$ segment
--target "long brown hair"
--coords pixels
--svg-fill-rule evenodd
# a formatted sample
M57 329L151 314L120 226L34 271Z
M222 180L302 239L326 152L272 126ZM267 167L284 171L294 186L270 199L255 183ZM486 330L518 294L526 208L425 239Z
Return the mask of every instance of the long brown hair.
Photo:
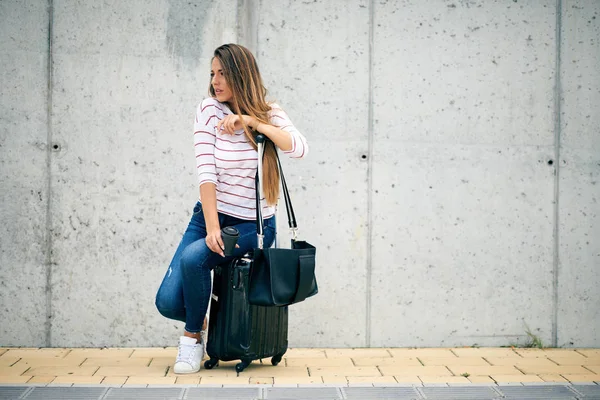
M268 112L272 109L265 100L266 92L255 58L247 48L236 44L226 44L217 48L214 52L214 57L220 61L226 81L232 93L232 98L229 103L231 110L239 116L242 123L245 134L255 149L257 149L255 137L257 133L247 126L242 116L244 114L255 118L262 123L269 124ZM262 180L264 194L268 205L276 205L279 194L279 172L276 157L276 148L272 141L266 140ZM215 97L214 87L209 83L209 92L211 96Z

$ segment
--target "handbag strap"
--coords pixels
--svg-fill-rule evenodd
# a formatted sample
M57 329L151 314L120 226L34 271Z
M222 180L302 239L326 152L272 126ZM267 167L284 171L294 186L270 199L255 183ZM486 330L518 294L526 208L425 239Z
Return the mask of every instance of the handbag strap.
M276 151L276 157L280 174L280 177L282 185L285 204L286 204L286 208L288 219L288 225L290 229L297 229L297 225L293 208L291 200L283 171L278 153Z
M280 174L280 178L282 185L283 193L288 219L288 225L294 234L294 241L296 238L297 225L293 208L287 185L285 179L279 156L277 151L275 151L278 166ZM259 177L259 171L257 171L255 178L256 212L257 233L262 236L264 229L264 223L262 215L261 196L261 177ZM264 147L268 139L264 135L260 134L255 137L259 147L259 163L262 163L264 156Z

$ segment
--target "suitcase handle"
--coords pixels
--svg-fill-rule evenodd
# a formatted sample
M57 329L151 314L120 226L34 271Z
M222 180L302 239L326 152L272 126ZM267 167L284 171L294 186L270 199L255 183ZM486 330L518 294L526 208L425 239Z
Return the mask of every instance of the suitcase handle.
M263 226L262 211L261 200L263 191L262 188L262 181L258 176L262 177L263 171L264 144L266 137L262 134L258 134L256 137L258 156L258 167L255 179L256 214L257 235L258 243L258 248L263 250L263 241L264 237Z

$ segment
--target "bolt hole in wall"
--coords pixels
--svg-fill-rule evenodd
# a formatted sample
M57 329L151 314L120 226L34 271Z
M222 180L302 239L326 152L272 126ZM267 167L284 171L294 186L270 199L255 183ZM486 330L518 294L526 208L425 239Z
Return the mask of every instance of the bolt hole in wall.
M367 155L363 154L362 156L361 154L361 159L364 160L368 159L367 158Z
M553 165L553 160L551 159L552 160L548 160L548 163L547 161L548 165Z

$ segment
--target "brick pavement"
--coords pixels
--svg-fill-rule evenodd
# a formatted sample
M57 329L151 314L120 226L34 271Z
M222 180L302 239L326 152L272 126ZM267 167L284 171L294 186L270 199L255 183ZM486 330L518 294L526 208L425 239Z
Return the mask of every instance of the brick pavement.
M392 384L423 385L485 384L490 385L545 383L580 384L600 384L600 349L532 349L510 348L429 348L407 349L403 348L345 349L289 349L281 363L274 368L266 358L263 363L255 362L238 376L234 368L236 362L222 362L219 367L189 375L177 375L172 372L172 366L177 352L176 348L81 349L77 348L0 348L0 384L55 385L102 385L117 386L172 385L321 385L376 385L383 386Z

